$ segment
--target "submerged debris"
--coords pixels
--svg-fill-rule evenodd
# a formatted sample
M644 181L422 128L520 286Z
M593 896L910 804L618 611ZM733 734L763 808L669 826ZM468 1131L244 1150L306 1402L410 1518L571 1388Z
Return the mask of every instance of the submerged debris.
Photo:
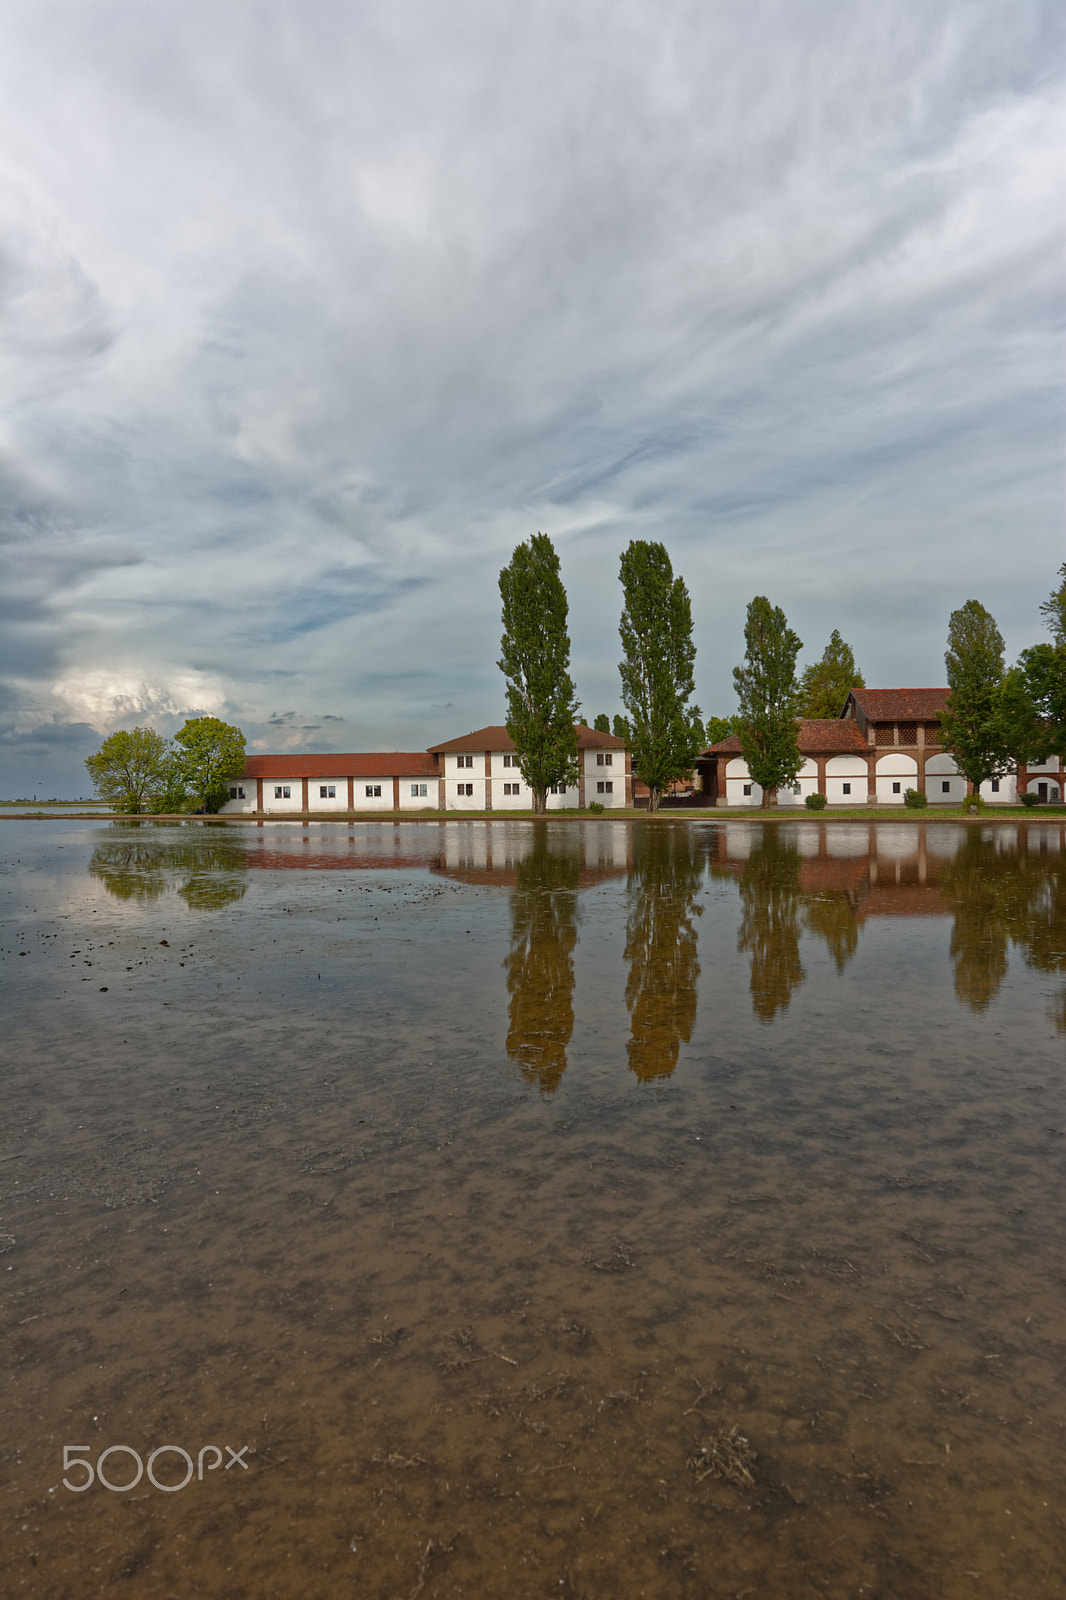
M696 1472L697 1482L703 1482L708 1476L715 1476L739 1488L754 1488L755 1480L751 1469L758 1456L747 1439L735 1424L729 1431L724 1430L703 1440L695 1449L687 1464Z

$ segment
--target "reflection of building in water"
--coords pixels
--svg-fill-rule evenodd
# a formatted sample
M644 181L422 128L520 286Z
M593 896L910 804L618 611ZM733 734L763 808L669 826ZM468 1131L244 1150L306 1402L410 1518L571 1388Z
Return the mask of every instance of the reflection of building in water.
M88 870L118 899L150 903L172 888L193 910L213 910L241 899L246 891L247 854L242 842L215 829L192 825L143 824L125 821L113 825L117 832L95 844Z
M630 907L626 928L625 958L627 965L626 1000L632 1022L627 1064L641 1081L670 1076L677 1064L681 1043L689 1043L695 1023L700 970L695 919L702 912L696 898L701 893L704 867L702 838L688 829L655 829L643 833L628 880Z
M957 998L975 1011L988 1007L1006 973L1009 947L1013 942L1028 963L1048 972L1066 972L1066 830L1060 825L1031 824L985 827L872 824L868 827L813 822L783 826L727 826L712 835L712 873L737 878L744 912L738 947L750 953L753 1010L766 1021L785 1008L804 974L798 951L803 931L822 939L841 972L856 950L863 924L878 917L954 916L951 950ZM1066 998L1059 999L1059 1025L1066 1029Z

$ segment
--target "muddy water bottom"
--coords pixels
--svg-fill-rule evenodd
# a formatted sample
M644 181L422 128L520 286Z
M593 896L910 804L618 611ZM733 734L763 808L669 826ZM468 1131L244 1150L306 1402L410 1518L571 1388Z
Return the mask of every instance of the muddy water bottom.
M247 832L245 862L184 840L182 860L112 825L35 835L12 852L3 958L10 1000L1 1170L6 1432L4 1593L67 1596L1061 1596L1066 1566L1060 1486L1065 1410L1060 980L1008 946L998 985L976 1008L957 951L976 914L900 844L874 839L858 896L853 842L807 870L685 825L666 855L649 856L637 829L559 829L539 862L528 831ZM63 1469L63 1448L209 1451L190 1483L175 1451L127 1491ZM1054 873L1039 879L1036 915L1061 915ZM112 1453L101 1470L116 1486L137 1472L130 1451Z

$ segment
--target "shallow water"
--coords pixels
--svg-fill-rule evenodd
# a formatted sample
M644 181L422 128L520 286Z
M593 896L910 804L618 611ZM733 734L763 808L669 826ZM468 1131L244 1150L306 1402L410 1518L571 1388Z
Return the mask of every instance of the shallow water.
M4 825L5 1139L0 1165L6 1414L3 1593L35 1596L500 1597L1057 1597L1066 1594L1062 1483L1066 1334L1063 1058L1066 1033L1066 831L1061 826L561 821L530 823L184 825L8 822ZM115 1489L66 1469L63 1446L78 1446ZM122 1489L163 1444L204 1456L200 1478L174 1450Z

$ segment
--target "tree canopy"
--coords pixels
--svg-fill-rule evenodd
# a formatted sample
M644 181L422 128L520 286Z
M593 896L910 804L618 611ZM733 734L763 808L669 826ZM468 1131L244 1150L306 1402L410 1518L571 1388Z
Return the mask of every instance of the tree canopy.
M593 726L598 731L606 733L610 733L610 719L606 713L601 713L595 717Z
M510 563L499 574L503 628L499 666L506 678L507 730L515 746L521 772L532 790L535 812L544 813L549 787L577 784L579 772L574 721L579 707L569 670L570 650L567 595L560 576L558 556L549 537L540 533L516 547Z
M842 639L839 630L834 629L820 660L810 665L804 670L799 683L801 716L809 718L838 718L850 691L853 687L865 687L865 681L858 669L850 645Z
M134 814L155 809L159 798L166 790L168 782L170 746L166 739L151 728L139 726L113 733L102 744L100 750L86 759L85 765L98 795L120 813Z
M992 616L981 603L973 598L951 614L945 659L950 693L941 721L943 743L977 795L982 782L1010 771L1018 759L1012 745L1004 696L1004 641Z
M1058 571L1062 582L1040 609L1053 636L1053 643L1041 643L1023 651L1019 664L1033 710L1034 732L1029 758L1041 761L1054 754L1066 763L1066 562Z
M202 716L188 720L175 736L177 764L181 777L199 800L204 812L216 811L225 800L228 780L242 774L245 761L245 738L240 729L211 716Z
M625 596L619 631L625 656L619 667L634 772L650 790L649 810L657 810L663 792L676 780L690 775L704 740L699 708L687 704L694 690L695 645L693 641L690 598L682 578L674 576L669 556L661 543L633 541L622 555L620 575Z
M803 643L789 626L781 607L773 607L765 596L756 596L747 607L744 662L732 670L739 703L737 731L751 778L762 787L762 807L777 805L777 788L793 783L804 761L798 747L799 688L796 681L795 662Z

